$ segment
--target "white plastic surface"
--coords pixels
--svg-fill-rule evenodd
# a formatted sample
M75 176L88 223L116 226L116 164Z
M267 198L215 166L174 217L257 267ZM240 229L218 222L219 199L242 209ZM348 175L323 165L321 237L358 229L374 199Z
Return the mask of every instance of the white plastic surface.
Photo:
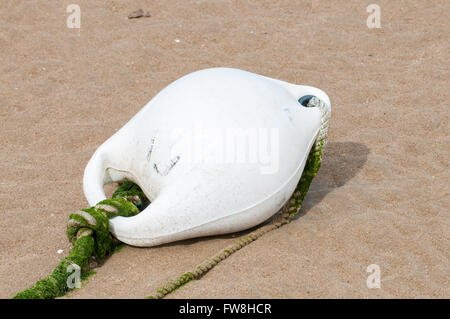
M110 220L111 231L120 240L128 244L138 246L152 246L189 238L235 232L255 226L275 214L291 196L300 178L310 149L314 142L320 127L320 112L315 108L307 108L300 105L297 100L304 95L316 95L330 107L329 97L322 91L312 87L295 85L236 69L222 68L212 68L191 73L170 84L157 95L125 125L97 149L86 167L84 177L84 193L91 206L106 198L103 189L105 183L127 179L136 182L152 202L146 209L134 217L117 217ZM232 138L241 135L257 137L233 148ZM247 158L235 159L247 151Z

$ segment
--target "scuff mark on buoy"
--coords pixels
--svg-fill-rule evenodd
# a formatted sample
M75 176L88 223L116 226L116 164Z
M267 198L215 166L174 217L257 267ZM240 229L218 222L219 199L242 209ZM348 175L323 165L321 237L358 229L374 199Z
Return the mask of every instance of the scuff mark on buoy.
M154 136L151 140L149 150L147 154L147 161L150 162L151 156L154 146L156 138Z
M170 161L169 166L168 164L166 168L162 173L155 162L153 166L154 169L158 175L163 176L167 176L180 159L180 155L177 155L175 158Z
M164 172L164 176L167 176L171 170L176 164L179 161L180 157L178 154L175 158L170 161L170 163Z

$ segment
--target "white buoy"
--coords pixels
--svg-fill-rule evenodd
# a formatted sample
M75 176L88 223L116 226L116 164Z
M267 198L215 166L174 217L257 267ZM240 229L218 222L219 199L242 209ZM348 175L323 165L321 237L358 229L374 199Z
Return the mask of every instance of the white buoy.
M189 238L235 232L253 227L275 214L291 196L301 176L309 151L316 140L321 126L321 111L316 107L305 108L298 100L308 95L318 96L330 110L330 100L324 92L314 87L296 85L240 70L225 68L212 68L191 73L173 82L158 94L125 125L97 149L86 167L84 177L84 192L91 206L106 198L102 185L113 181L130 180L139 185L152 203L139 214L133 217L116 217L110 220L111 232L121 241L134 246L152 246Z

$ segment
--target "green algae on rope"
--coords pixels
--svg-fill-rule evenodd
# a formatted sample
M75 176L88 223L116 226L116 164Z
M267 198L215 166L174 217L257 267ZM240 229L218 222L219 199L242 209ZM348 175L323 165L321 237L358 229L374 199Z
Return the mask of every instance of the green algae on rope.
M67 281L70 275L68 272L70 266L77 265L81 271L81 278L87 278L91 273L89 267L89 261L91 257L95 257L99 260L102 260L120 246L120 242L113 238L109 231L109 223L108 219L118 216L122 216L127 217L137 215L140 211L138 207L144 207L148 204L148 200L138 186L130 182L124 182L115 192L112 199L103 200L93 207L81 210L73 214L71 214L67 225L67 235L73 246L68 255L62 259L50 275L43 279L37 282L31 287L17 294L12 298L19 299L48 299L62 296L67 292L74 288L70 288Z

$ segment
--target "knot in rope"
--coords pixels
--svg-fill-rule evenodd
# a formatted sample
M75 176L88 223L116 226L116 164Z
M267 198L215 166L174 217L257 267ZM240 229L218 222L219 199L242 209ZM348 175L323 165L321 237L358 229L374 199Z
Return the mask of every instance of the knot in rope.
M108 219L118 216L130 217L139 213L139 209L132 203L123 198L114 198L110 199L106 199L98 203L97 205L87 209L83 209L70 215L70 218L67 224L67 230L66 232L69 240L73 245L78 240L85 236L93 236L94 242L94 254L101 259L105 257L112 249L114 247L113 238L110 232L109 222Z

